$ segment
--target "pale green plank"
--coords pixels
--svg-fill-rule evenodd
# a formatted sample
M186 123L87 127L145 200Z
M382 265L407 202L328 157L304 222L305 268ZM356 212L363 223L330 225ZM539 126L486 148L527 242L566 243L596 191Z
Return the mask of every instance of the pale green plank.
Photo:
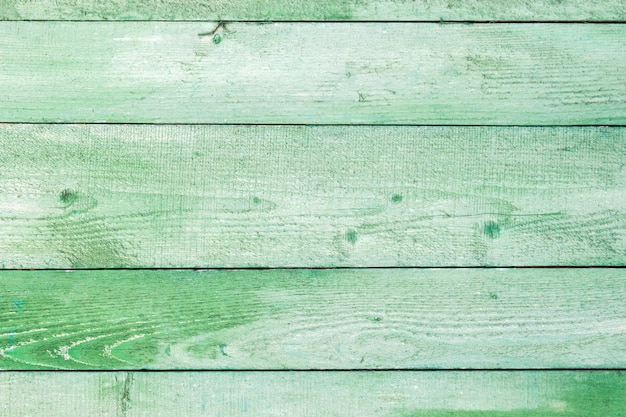
M626 261L626 128L373 127L37 125L5 125L0 125L0 268L186 267L473 266L492 265L624 265Z
M520 20L524 21L545 20L582 20L589 21L626 20L626 2L622 0L510 0L505 1L491 0L420 0L416 1L396 0L268 0L260 2L256 0L187 0L183 3L176 0L124 0L106 1L84 0L1 0L0 5L0 19L46 20L50 19L71 20L269 20L400 20Z
M33 122L55 121L66 122L147 122L356 124L533 125L626 124L626 25L546 24L423 24L313 23L243 24L139 22L116 23L98 22L5 22L0 25L0 121Z
M167 270L73 271L0 271L0 368L7 369L363 369L551 368L626 367L626 269L348 269L344 270L236 270L214 271Z
M156 417L201 416L216 416L368 417L623 417L626 413L626 377L617 372L410 372L299 372L141 373L0 373L0 416L62 417L77 416L152 416Z

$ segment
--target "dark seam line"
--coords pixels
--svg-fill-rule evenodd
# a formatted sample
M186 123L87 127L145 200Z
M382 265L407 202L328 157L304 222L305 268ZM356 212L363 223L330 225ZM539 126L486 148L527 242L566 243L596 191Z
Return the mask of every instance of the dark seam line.
M119 372L130 373L216 373L308 373L314 372L335 373L362 372L421 372L425 373L444 372L461 372L465 373L482 372L626 372L626 368L463 368L459 369L451 368L360 368L352 369L321 368L317 369L113 369L107 370L91 369L69 370L64 369L52 370L44 370L40 369L28 370L21 369L15 370L0 370L0 373L110 373L115 373Z
M560 125L556 124L536 125L506 124L398 124L352 123L227 123L185 122L177 123L167 122L163 123L157 122L18 122L13 122L1 121L0 125L83 125L88 126L92 125L99 126L103 125L122 126L214 126L274 126L319 127L478 127L495 127L508 128L512 127L527 128L547 128L586 127L609 128L625 128L626 124L564 124Z
M0 22L25 22L58 23L64 22L73 23L118 23L122 24L131 23L199 23L220 22L226 24L241 23L245 24L248 23L253 24L257 23L264 24L282 23L289 24L318 24L330 23L333 24L625 24L626 20L587 20L583 19L571 20L503 20L497 19L467 20L450 19L452 20L438 19L414 20L331 20L315 19L289 20L257 19L237 19L233 20L223 19L148 19L126 20L107 20L101 19L97 20L65 19L5 19Z
M536 265L534 266L373 266L361 267L347 266L325 267L197 267L113 267L75 268L71 267L65 268L0 268L0 272L20 272L31 271L35 272L56 271L68 272L75 271L186 271L194 271L198 272L209 271L252 271L309 270L374 270L397 269L412 269L416 270L431 269L624 269L626 266L622 265L585 265L581 266L559 265Z

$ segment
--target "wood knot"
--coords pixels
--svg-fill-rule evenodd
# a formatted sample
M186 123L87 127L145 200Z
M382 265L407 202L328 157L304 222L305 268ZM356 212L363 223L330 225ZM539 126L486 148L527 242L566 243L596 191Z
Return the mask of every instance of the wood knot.
M493 221L489 221L484 224L483 229L483 234L489 238L494 239L499 237L500 235L500 228L498 224Z
M353 244L355 244L357 240L357 234L356 230L352 229L349 229L345 234L345 239L348 243Z
M73 203L76 199L76 193L73 191L69 189L65 189L60 193L59 198L59 200L64 204L69 205Z

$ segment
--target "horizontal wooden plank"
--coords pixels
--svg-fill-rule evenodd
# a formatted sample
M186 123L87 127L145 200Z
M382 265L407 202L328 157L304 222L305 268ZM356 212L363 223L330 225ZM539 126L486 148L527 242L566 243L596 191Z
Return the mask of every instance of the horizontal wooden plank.
M0 412L7 416L84 416L88 415L129 417L134 416L258 416L433 417L621 417L626 413L626 377L620 372L352 372L247 372L189 373L185 372L163 373L10 373L0 373Z
M624 265L626 261L626 128L378 127L39 125L5 125L0 125L0 268L190 267L469 266L546 265Z
M168 270L30 271L0 271L1 316L0 333L0 369L211 369L328 369L587 368L626 367L626 269L521 269L434 269L227 270L217 271Z
M626 25L546 24L473 24L287 23L259 24L251 23L177 22L5 22L0 25L0 50L3 58L0 68L0 122L113 122L333 124L550 125L626 125Z
M262 3L252 0L229 1L225 0L188 0L183 5L175 0L131 0L108 2L85 0L78 2L74 0L3 0L0 4L0 19L50 20L202 20L359 20L380 21L397 20L401 21L422 20L515 20L519 21L554 20L614 21L626 19L626 2L622 0L560 0L556 2L551 0L509 0L505 2L488 0L456 1L440 0L418 1L388 0L318 0L314 1L298 0L269 0Z

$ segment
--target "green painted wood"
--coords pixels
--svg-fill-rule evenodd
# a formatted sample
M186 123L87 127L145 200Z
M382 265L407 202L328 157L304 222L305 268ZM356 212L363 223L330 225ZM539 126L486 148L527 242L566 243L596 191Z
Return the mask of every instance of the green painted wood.
M103 22L5 22L0 25L0 122L106 122L367 124L518 125L626 124L626 25L548 24L408 24L336 23L218 24L214 22L128 22L123 24Z
M162 373L10 373L0 373L0 414L4 416L33 416L58 417L95 415L102 416L152 416L156 417L195 416L257 416L428 417L621 417L626 414L626 377L620 372L350 372L250 372L188 373L184 372Z
M617 128L380 127L41 125L0 125L0 268L213 267L445 266L622 265L626 264L626 129Z
M393 21L430 20L515 20L519 21L552 20L562 21L569 20L602 21L626 20L626 2L622 0L509 0L505 2L489 0L474 0L460 1L438 0L405 1L401 0L275 0L260 2L253 0L228 1L224 0L189 0L182 4L175 0L122 0L104 2L92 0L1 0L0 5L0 19L59 20L343 20Z
M28 369L325 369L589 368L626 367L626 269L512 269L432 269L228 270L216 271L168 270L0 271L0 368L9 370Z

